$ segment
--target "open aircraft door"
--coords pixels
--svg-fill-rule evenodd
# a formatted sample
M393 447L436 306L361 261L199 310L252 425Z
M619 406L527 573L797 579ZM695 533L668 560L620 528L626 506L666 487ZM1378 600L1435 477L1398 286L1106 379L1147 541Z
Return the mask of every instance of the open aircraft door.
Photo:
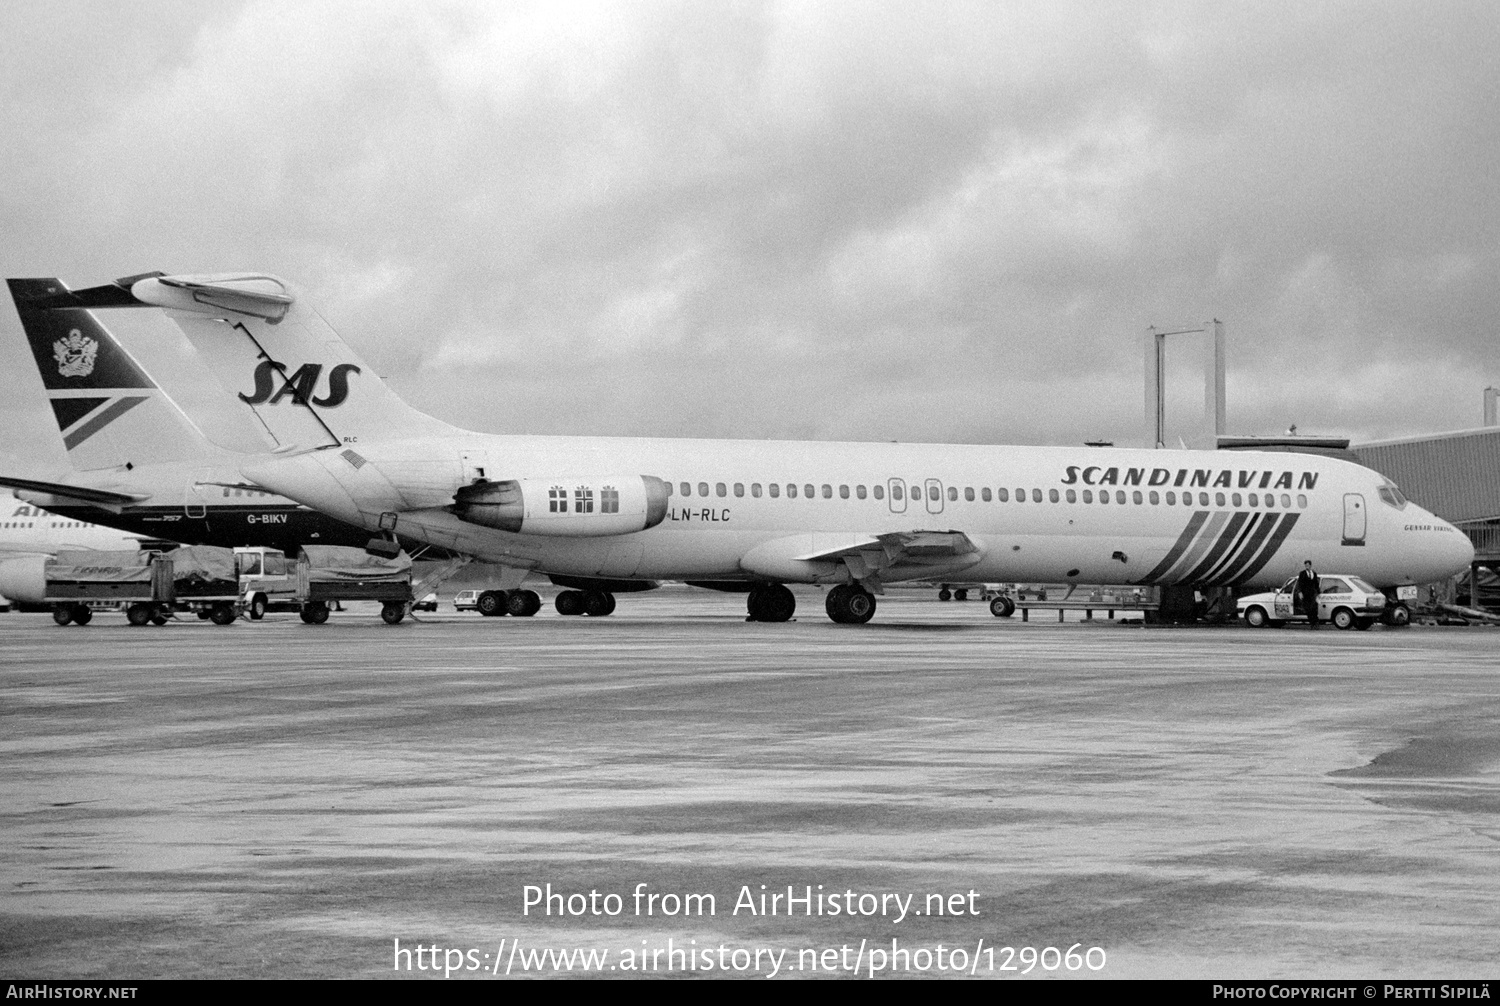
M1364 496L1357 493L1346 493L1344 497L1344 517L1342 545L1351 546L1365 546L1366 528L1367 523Z

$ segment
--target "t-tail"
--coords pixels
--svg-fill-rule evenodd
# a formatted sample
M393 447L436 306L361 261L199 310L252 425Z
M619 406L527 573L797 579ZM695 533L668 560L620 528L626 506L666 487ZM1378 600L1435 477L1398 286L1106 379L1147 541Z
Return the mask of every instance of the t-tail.
M410 407L396 395L289 284L273 276L241 273L191 276L154 274L133 279L128 291L138 303L160 307L179 326L229 394L225 402L251 409L262 424L273 450L288 452L377 440L452 433L451 427Z
M191 461L221 454L96 317L92 309L141 306L128 289L139 277L130 277L110 286L72 291L56 278L8 279L7 283L57 423L71 466L77 471L130 468L145 464Z

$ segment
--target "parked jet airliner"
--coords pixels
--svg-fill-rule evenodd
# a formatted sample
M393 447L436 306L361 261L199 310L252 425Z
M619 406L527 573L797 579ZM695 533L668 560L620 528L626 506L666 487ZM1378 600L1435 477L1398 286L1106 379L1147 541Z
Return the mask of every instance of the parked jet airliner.
M608 613L615 593L667 578L746 592L752 620L786 621L796 605L787 583L828 584L827 612L837 622L867 622L887 582L943 579L1251 587L1280 583L1307 560L1388 586L1437 580L1466 568L1473 551L1465 535L1404 498L1388 478L1332 457L1272 453L912 444L731 441L496 435L463 431L417 411L398 398L286 282L259 274L173 275L154 273L70 293L55 280L24 281L54 290L45 305L160 307L179 325L226 389L225 404L252 411L265 430L268 452L240 458L243 480L375 533L397 534L504 565L512 588L532 569L574 588L558 597L559 610Z

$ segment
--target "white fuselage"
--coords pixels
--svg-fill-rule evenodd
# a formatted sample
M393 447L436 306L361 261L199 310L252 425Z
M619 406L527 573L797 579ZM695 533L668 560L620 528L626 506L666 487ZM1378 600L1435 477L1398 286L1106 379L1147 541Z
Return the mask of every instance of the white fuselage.
M1414 504L1390 505L1377 493L1389 480L1362 466L1323 456L1282 453L915 444L687 440L460 434L360 443L245 463L248 479L325 513L374 531L395 521L399 533L488 561L578 577L845 583L852 575L842 562L808 559L874 543L873 535L916 531L962 532L978 549L951 567L973 581L1096 582L1254 586L1280 583L1310 557L1316 565L1355 573L1381 585L1434 581L1461 571L1473 557L1465 535ZM450 511L457 490L480 479L551 480L567 491L629 475L655 476L672 484L665 520L638 533L575 537L513 533L464 521ZM889 580L923 575L909 568Z

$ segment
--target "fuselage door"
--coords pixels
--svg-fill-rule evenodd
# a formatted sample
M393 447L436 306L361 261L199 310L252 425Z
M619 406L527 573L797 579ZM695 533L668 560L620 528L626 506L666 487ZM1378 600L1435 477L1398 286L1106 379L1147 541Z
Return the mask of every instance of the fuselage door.
M1343 545L1363 546L1365 542L1367 521L1364 496L1357 493L1346 493L1344 497Z
M888 495L890 510L894 513L905 513L907 506L906 495L902 479L891 478L888 482Z
M942 513L944 505L943 498L944 494L942 481L935 479L927 479L925 484L926 492L926 503L928 512L934 514Z
M213 475L211 470L204 470L199 472L194 480L188 482L184 488L183 508L185 517L196 519L201 519L205 517L208 500L207 493L211 491L218 491L219 487L204 484L204 480L212 479Z

